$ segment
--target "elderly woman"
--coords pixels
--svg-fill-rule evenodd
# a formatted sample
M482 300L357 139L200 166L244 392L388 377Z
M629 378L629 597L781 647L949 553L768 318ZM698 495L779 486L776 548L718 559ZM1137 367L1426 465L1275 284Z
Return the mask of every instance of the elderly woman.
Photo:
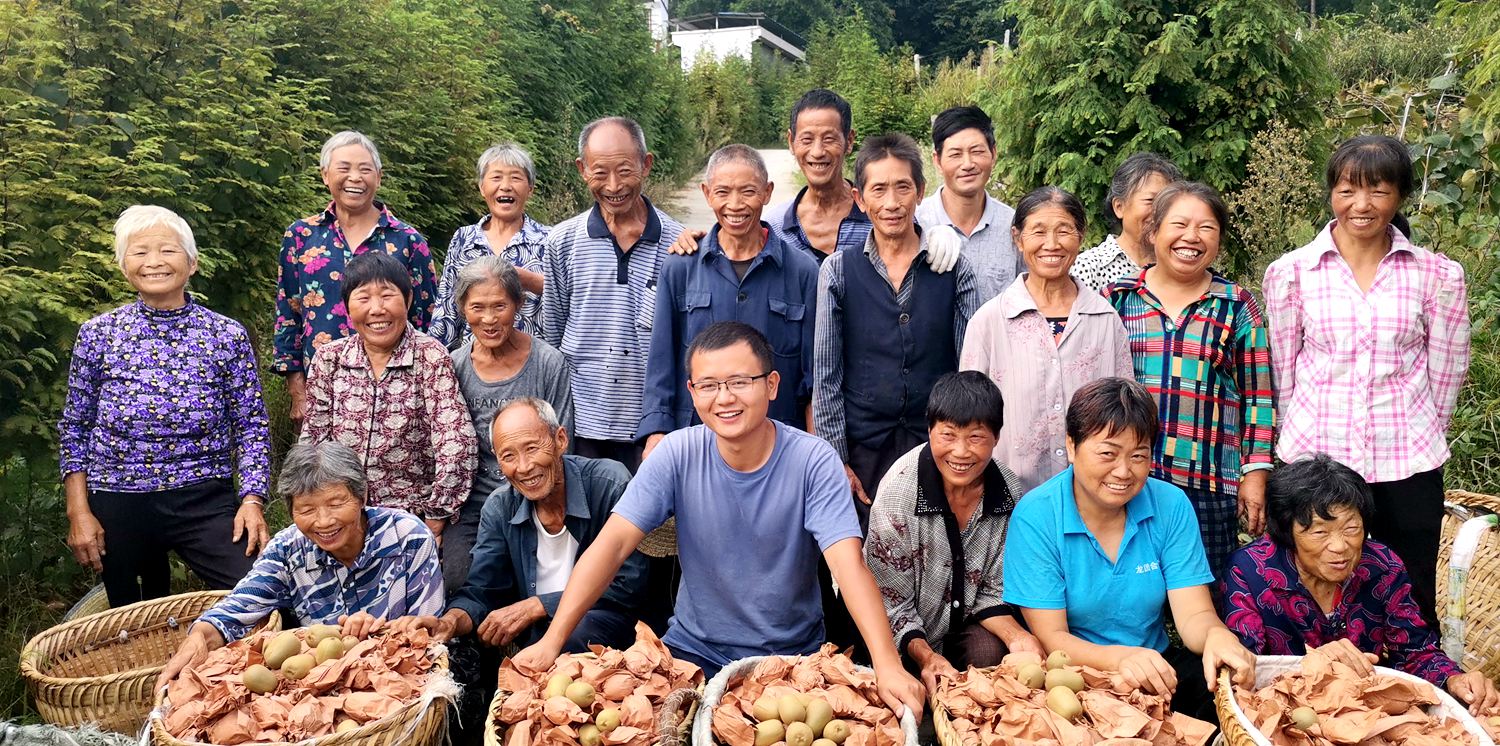
M1410 243L1397 226L1400 208L1413 189L1413 166L1405 143L1386 136L1362 136L1341 144L1328 162L1325 177L1333 219L1310 244L1287 254L1267 268L1264 285L1276 380L1282 406L1277 455L1286 462L1324 451L1354 470L1370 485L1376 509L1368 528L1373 536L1392 548L1410 567L1414 598L1429 626L1436 626L1434 595L1444 496L1442 467L1450 455L1446 437L1470 357L1470 332L1463 267L1455 261Z
M453 294L473 337L451 354L453 365L478 441L479 458L468 497L460 509L457 523L444 535L443 564L446 586L456 593L465 583L485 499L507 482L496 459L491 430L498 411L508 401L531 396L548 402L557 414L562 426L573 431L573 405L565 358L554 348L516 326L516 316L524 301L523 280L518 269L503 257L488 254L473 261L457 273Z
M525 210L535 187L535 168L530 154L514 142L491 146L479 158L477 165L477 185L489 212L475 224L460 228L451 239L434 305L431 335L452 349L470 339L471 331L457 291L460 271L480 257L499 256L511 261L526 295L514 315L514 326L521 331L535 333L544 281L541 273L544 243L550 228L532 219Z
M1151 215L1156 194L1169 184L1183 179L1182 172L1169 160L1152 152L1139 152L1128 157L1114 172L1106 197L1106 215L1119 233L1107 235L1103 242L1081 254L1070 272L1084 285L1096 292L1119 280L1139 274L1143 267L1152 262L1152 246L1144 239L1145 227Z
M1136 379L1146 385L1157 402L1162 425L1153 451L1154 476L1182 487L1193 503L1212 572L1219 577L1237 543L1238 515L1253 536L1263 531L1265 470L1270 468L1275 409L1267 335L1259 306L1249 291L1212 270L1228 220L1227 208L1215 190L1199 183L1178 182L1158 193L1145 237L1153 246L1157 262L1135 277L1111 285L1107 295L1128 331Z
M332 198L322 213L295 221L286 229L281 248L276 305L273 372L286 376L293 421L303 421L307 407L307 371L318 347L349 335L351 327L345 305L333 301L342 295L342 284L350 258L375 250L394 256L407 273L413 296L406 315L417 330L427 331L435 284L431 253L426 240L416 229L397 219L376 197L382 175L382 161L374 142L357 131L342 131L325 141L320 156L320 174Z
M959 363L961 369L982 371L995 381L1008 405L1009 426L1000 432L996 448L1000 460L1015 470L1024 491L1032 489L1066 468L1064 414L1074 392L1086 382L1107 376L1133 376L1132 360L1124 328L1112 305L1069 274L1085 231L1085 213L1081 202L1074 196L1052 185L1032 191L1018 203L1011 232L1027 268L1006 290L980 308L969 325Z
M1105 378L1087 384L1076 392L1067 414L1067 449L1072 466L1027 495L1019 503L1011 518L1004 559L1004 601L1020 608L1029 627L1047 650L1065 650L1074 662L1121 674L1128 685L1158 694L1172 694L1173 710L1202 719L1213 719L1211 692L1218 667L1229 666L1240 686L1254 681L1254 658L1216 615L1208 587L1213 578L1198 534L1192 506L1181 488L1149 477L1159 425L1156 403L1143 385L1124 378ZM1168 606L1183 647L1169 646L1163 616Z
M253 349L246 330L239 323L197 304L185 288L197 268L197 249L191 229L181 217L163 207L138 205L125 209L115 224L115 253L120 269L137 292L138 300L83 323L73 350L66 403L59 426L60 456L70 527L68 542L78 562L100 573L112 606L165 596L169 591L168 551L174 550L211 589L231 588L251 566L252 558L269 538L262 511L269 475L269 431Z
M293 525L276 534L247 576L222 600L198 618L157 682L166 685L182 668L200 662L210 651L244 636L274 610L290 609L299 624L341 624L344 634L363 637L400 616L437 614L443 607L443 588L433 536L423 523L405 511L368 506L366 472L354 450L335 442L297 443L286 454L278 484L278 493L287 500Z
M342 299L356 334L323 346L314 358L308 380L309 411L301 435L302 442L337 441L355 449L368 471L370 505L406 509L424 520L438 540L468 496L475 463L476 435L446 348L411 325L406 316L413 296L406 268L388 254L373 252L354 258L342 278Z
M883 479L872 508L864 551L867 564L879 585L893 633L904 659L933 694L940 677L953 677L963 668L995 666L1006 651L1042 652L1040 642L1021 626L1013 610L1002 601L1001 568L1009 515L1023 491L1015 473L992 459L1004 418L1001 391L982 372L966 371L943 375L934 386L927 407L929 442L902 455Z
M1268 481L1268 535L1235 552L1225 578L1226 624L1252 652L1271 655L1301 655L1316 648L1366 674L1374 663L1391 666L1445 688L1477 714L1500 706L1500 691L1479 671L1466 673L1439 649L1439 632L1424 622L1412 597L1410 579L1402 560L1384 544L1366 538L1366 528L1377 509L1370 488L1358 473L1323 453L1274 469Z

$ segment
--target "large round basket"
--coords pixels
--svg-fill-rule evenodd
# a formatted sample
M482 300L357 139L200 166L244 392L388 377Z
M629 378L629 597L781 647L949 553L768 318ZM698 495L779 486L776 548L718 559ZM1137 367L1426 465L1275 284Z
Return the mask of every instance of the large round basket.
M660 746L682 746L687 743L702 694L702 684L696 689L680 689L670 692L663 700L657 716L656 730L658 735L654 743ZM504 701L512 692L499 688L487 711L483 737L483 746L503 746L504 735L498 722L497 715ZM595 657L592 653L575 654L573 658L588 658Z
M452 699L454 687L448 674L448 658L445 652L436 657L432 674L422 696L383 718L365 724L347 732L322 736L297 742L298 746L437 746L445 741L447 732L448 706ZM160 712L165 694L164 689L156 699L157 710L152 711L149 724L151 743L155 746L214 746L198 742L187 742L175 738L166 731Z
M228 592L208 590L156 599L96 613L55 626L30 639L20 655L20 671L33 694L38 712L49 723L66 727L93 724L104 730L133 734L139 733L153 702L152 684L185 637L192 623ZM281 628L279 615L272 613L263 626L274 630Z
M1467 577L1465 618L1464 655L1460 663L1465 670L1480 670L1491 680L1500 679L1500 532L1488 531L1482 536ZM1446 501L1456 507L1444 514L1437 567L1436 600L1440 618L1446 616L1443 612L1448 606L1449 565L1454 540L1459 527L1471 516L1458 513L1490 512L1500 514L1500 498L1493 496L1450 489L1446 495Z

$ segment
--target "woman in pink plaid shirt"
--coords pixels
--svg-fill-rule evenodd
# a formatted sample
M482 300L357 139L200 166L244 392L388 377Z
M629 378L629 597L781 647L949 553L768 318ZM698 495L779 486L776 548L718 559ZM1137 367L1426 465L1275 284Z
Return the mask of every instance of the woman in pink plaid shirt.
M1469 324L1463 268L1457 262L1412 244L1392 223L1413 187L1413 166L1406 145L1387 136L1361 136L1342 143L1330 158L1325 177L1334 218L1311 243L1281 257L1265 272L1264 289L1275 377L1281 408L1277 455L1287 463L1322 451L1356 471L1372 488L1376 508L1369 532L1403 558L1410 572L1414 597L1427 621L1436 628L1435 599L1436 562L1443 509L1442 467L1450 454L1445 436L1469 361Z

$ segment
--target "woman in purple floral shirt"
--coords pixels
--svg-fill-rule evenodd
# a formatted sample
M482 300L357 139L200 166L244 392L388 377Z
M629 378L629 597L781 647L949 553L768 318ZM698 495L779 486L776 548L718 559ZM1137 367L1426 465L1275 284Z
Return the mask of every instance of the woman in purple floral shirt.
M121 270L139 295L137 301L91 319L81 327L73 350L66 403L60 422L60 457L70 528L68 543L78 561L101 574L112 606L168 595L170 576L167 552L174 549L210 588L230 588L250 569L252 558L270 539L262 512L269 471L268 423L250 339L240 323L198 305L184 288L197 268L197 248L190 228L180 216L162 207L137 205L124 210L115 225L115 253Z
M1268 535L1233 553L1225 579L1226 623L1254 653L1270 655L1302 655L1314 647L1365 674L1376 662L1415 675L1445 689L1478 713L1500 705L1500 691L1480 671L1466 673L1438 648L1439 634L1424 622L1411 596L1411 584L1403 562L1384 545L1365 538L1374 507L1370 488L1355 471L1323 454L1275 468L1268 480Z

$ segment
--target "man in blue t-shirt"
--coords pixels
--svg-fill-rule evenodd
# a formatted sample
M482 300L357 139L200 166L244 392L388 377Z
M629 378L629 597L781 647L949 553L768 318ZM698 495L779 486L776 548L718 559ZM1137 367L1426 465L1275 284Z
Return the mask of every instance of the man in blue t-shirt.
M666 435L631 482L603 530L577 562L546 635L514 658L521 670L547 670L574 628L648 532L675 516L682 577L676 611L664 640L675 656L702 666L709 677L735 659L758 655L811 653L825 641L816 565L820 555L826 560L870 653L881 697L898 715L903 705L920 718L925 689L902 667L875 580L863 561L861 533L851 504L841 459L825 441L768 418L769 402L777 396L779 377L772 367L772 351L765 336L739 321L708 326L688 347L688 385L701 424Z

